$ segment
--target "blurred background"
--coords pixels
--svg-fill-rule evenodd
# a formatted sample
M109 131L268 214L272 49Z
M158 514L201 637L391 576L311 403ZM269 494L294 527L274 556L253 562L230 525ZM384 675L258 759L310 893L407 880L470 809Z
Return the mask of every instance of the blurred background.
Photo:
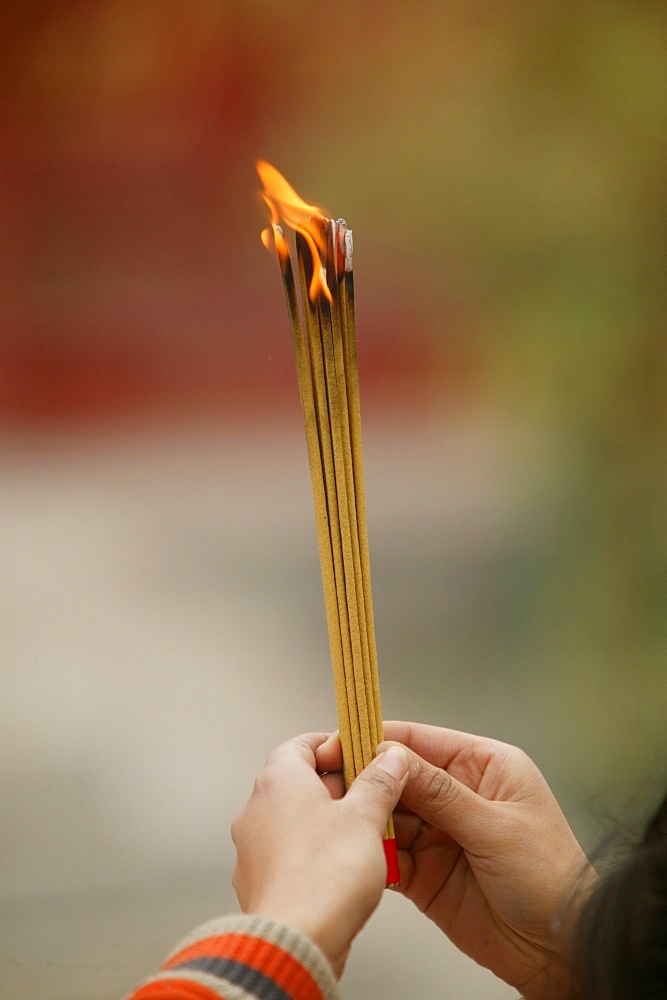
M297 732L336 726L305 444L278 265L261 245L256 157L272 160L303 197L346 219L355 233L355 272L370 543L384 717L410 718L496 736L524 747L543 769L587 849L642 808L665 780L667 689L664 655L666 365L664 251L667 198L667 10L663 2L377 2L121 0L2 3L3 554L2 847L0 993L15 1000L113 1000L131 988L193 924L234 907L230 826L271 746ZM400 897L389 894L353 952L342 990L347 998L503 998L514 993L460 956Z

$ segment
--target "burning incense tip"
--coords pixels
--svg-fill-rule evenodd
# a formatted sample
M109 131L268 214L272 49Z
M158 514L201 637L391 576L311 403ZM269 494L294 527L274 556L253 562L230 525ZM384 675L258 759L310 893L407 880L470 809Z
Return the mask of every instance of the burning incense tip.
M303 236L306 240L311 254L313 266L309 292L311 301L316 302L320 293L331 301L331 296L326 279L326 267L322 259L326 257L326 239L322 237L322 227L318 224L319 220L328 220L327 213L319 206L305 202L295 191L280 172L265 160L258 159L256 167L264 189L261 196L270 210L272 226L281 220L293 230Z
M353 237L352 230L346 229L344 236L344 249L345 271L348 272L352 272L353 268L352 262L353 252Z
M283 268L289 260L289 250L282 227L277 224L273 224L274 244Z
M285 178L273 165L262 159L258 159L256 165L257 171L264 188L264 199L270 207L274 205L286 222L294 228L296 223L301 219L326 214L319 206L305 202L296 192Z

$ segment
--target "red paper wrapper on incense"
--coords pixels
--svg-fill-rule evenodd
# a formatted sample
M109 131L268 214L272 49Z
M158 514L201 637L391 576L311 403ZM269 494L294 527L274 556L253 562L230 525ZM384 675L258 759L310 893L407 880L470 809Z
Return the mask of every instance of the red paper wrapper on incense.
M271 227L262 232L262 242L277 251L289 315L311 476L325 607L346 787L372 760L383 733L372 600L363 467L355 320L352 234L343 219L331 220L319 206L306 204L273 166L261 159L256 165L264 188L262 197L271 211ZM383 839L387 866L387 885L399 884L398 856L391 818ZM293 231L298 277L298 291L289 247L282 225Z

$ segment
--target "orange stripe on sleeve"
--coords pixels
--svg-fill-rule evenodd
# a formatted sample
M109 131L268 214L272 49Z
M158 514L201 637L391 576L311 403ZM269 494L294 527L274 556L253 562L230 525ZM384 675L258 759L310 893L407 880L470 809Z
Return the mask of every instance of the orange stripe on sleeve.
M257 970L270 979L295 1000L311 1000L315 997L321 997L321 993L317 984L310 972L292 955L278 946L261 938L243 934L231 933L201 939L172 956L163 966L164 970L175 969L180 965L191 960L204 957L226 958L243 963ZM144 1000L144 998L135 997L131 1000Z
M173 978L175 979L153 981L142 986L130 996L127 1000L221 1000L221 994L208 988L202 984L188 980Z

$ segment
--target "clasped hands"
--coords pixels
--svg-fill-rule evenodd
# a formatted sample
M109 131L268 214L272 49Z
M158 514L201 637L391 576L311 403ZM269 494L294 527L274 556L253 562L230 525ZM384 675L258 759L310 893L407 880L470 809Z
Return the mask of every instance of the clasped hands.
M381 840L389 816L393 811L401 873L399 891L435 922L460 950L519 990L526 1000L541 1000L554 985L568 986L567 927L596 877L539 769L521 750L497 741L427 725L393 722L384 724L385 739L375 759L344 792L340 743L336 735L306 734L284 743L271 754L256 781L252 796L231 827L238 857L232 881L243 911L275 918L305 933L320 947L339 977L353 940L378 905L385 883L385 860Z

